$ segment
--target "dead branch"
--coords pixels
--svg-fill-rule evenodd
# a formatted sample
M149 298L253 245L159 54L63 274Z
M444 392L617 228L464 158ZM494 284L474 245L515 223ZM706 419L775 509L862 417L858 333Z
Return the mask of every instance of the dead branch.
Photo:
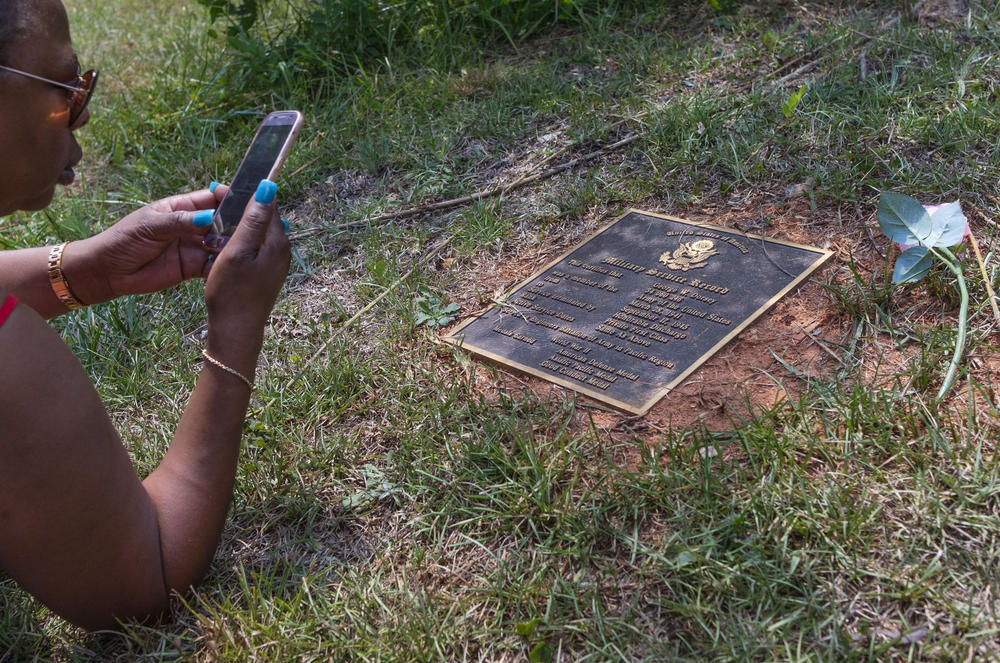
M383 213L377 216L333 226L307 229L290 235L290 239L300 239L327 232L334 232L373 225L392 220L407 218L430 212L445 210L502 195L528 184L549 178L555 175L572 169L581 164L622 148L638 139L639 134L633 134L612 144L572 160L531 175L521 177L513 183L479 191L462 197L426 204L411 208Z

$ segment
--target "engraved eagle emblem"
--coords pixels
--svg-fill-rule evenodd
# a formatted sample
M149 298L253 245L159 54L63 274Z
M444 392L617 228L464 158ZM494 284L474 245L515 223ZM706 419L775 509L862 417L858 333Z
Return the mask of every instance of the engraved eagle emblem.
M676 250L664 252L659 259L667 268L682 271L704 267L711 256L718 254L714 247L714 241L704 239L688 243L681 242Z

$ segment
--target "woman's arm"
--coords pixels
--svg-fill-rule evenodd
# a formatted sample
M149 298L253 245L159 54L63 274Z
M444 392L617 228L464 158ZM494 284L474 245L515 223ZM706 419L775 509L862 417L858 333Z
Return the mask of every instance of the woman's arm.
M206 271L207 255L200 245L208 225L194 225L195 214L201 210L212 210L219 202L226 189L222 187L215 193L205 190L175 196L154 202L130 214L110 228L95 236L70 243L63 252L62 265L66 279L74 296L86 305L101 303L122 295L155 292L175 285L186 279L203 276ZM0 251L0 286L11 292L46 319L65 313L67 309L53 293L48 274L49 247Z
M212 558L230 501L249 388L237 377L206 363L163 462L143 483L137 478L122 444L83 368L58 336L30 308L18 305L0 332L0 566L55 612L87 628L111 627L116 620L160 614L168 605L170 591L185 591L202 577ZM287 272L290 250L273 205L252 202L236 233L214 263L205 288L209 317L209 352L220 361L251 378L268 315Z

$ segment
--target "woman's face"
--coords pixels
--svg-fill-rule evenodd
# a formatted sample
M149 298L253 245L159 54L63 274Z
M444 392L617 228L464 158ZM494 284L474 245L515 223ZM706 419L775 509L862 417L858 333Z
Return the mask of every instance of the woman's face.
M74 130L87 123L90 111L85 111L70 128L67 91L47 83L0 69L0 216L19 210L40 210L52 201L56 184L69 185L74 178L73 168L82 157L82 151L73 134ZM32 18L29 29L6 48L6 66L56 81L72 81L78 70L77 60L71 45L68 22L64 8L59 0L35 0L29 3Z

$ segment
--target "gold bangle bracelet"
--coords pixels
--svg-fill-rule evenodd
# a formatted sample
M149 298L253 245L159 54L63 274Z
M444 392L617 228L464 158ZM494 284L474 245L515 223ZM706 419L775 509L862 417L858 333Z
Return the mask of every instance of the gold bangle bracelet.
M253 389L253 383L249 379L239 372L211 356L206 349L202 349L202 355L206 361L219 368L237 377L245 383L252 392Z
M62 265L64 248L70 243L65 242L57 246L52 247L49 254L47 268L50 285L54 293L61 303L69 310L77 310L86 306L73 294L65 277Z

